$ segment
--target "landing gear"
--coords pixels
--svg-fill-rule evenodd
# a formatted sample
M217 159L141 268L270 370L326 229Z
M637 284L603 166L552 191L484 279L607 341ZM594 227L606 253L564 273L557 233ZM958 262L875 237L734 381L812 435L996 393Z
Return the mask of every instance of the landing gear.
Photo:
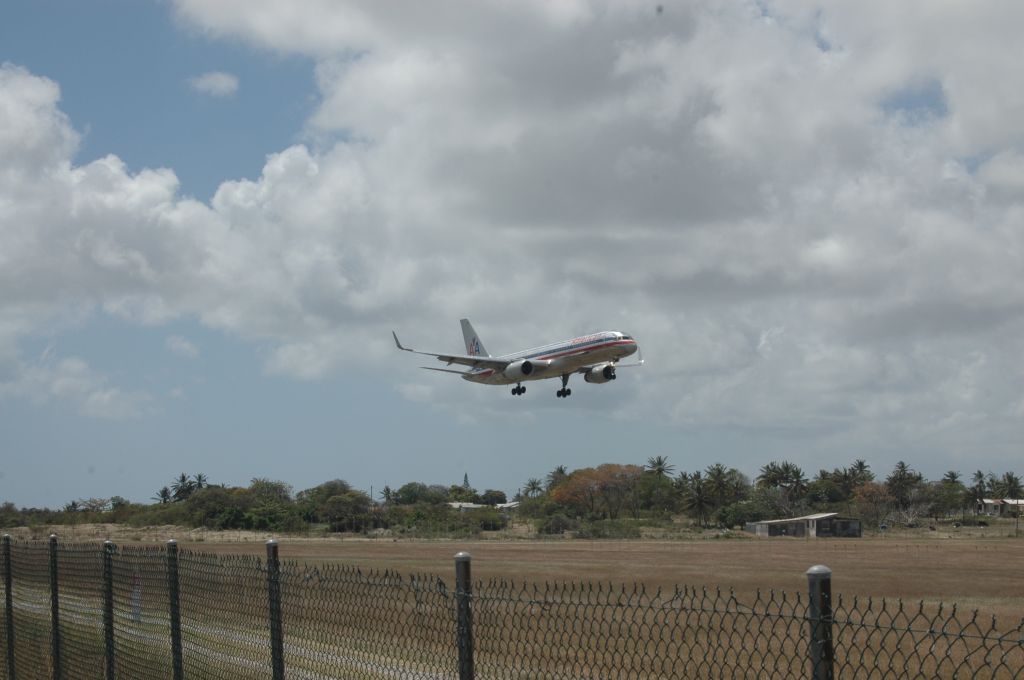
M560 398L564 398L570 396L572 392L567 386L569 378L569 374L561 375L562 384L562 388L556 392L556 396Z
M518 396L526 393L526 387L518 383L516 387L512 388L511 395Z

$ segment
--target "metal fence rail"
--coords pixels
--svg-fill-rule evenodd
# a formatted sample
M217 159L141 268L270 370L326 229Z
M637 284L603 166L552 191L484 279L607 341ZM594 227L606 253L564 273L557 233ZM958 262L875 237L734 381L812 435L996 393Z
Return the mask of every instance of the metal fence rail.
M166 548L14 541L4 536L1 558L4 612L0 618L1 680L218 679L292 678L314 680L331 678L463 680L473 678L560 679L665 678L971 678L1024 679L1024 619L1012 630L998 630L996 620L939 606L831 595L831 571L821 566L808 570L808 595L767 591L744 599L727 590L686 587L656 590L591 583L537 584L471 580L469 554L457 555L454 589L436 575L407 576L335 565L316 566L278 560L276 542L268 543L266 559L180 551L173 541Z

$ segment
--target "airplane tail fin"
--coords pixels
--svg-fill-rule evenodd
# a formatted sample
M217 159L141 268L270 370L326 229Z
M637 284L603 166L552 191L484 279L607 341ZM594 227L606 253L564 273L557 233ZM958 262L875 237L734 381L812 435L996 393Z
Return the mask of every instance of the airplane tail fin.
M471 356L482 356L489 357L490 355L483 346L477 334L468 319L462 319L461 323L467 354Z

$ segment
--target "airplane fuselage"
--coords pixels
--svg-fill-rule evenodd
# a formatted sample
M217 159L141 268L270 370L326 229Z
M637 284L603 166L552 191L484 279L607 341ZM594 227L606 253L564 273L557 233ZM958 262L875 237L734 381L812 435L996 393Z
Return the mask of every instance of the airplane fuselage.
M423 369L456 374L471 382L494 385L515 385L510 392L517 397L527 392L523 382L559 377L562 385L555 395L560 398L571 396L572 391L568 386L570 376L575 373L582 374L584 382L600 384L616 380L618 367L643 365L643 360L629 364L618 364L620 359L640 352L636 341L630 336L618 331L604 331L501 356L492 356L487 352L468 319L461 319L466 354L448 354L422 351L403 346L393 330L392 334L397 350L433 357L449 367L444 368L422 366ZM468 370L451 369L452 365L467 366Z
M473 382L495 385L516 384L527 381L546 379L573 373L586 366L616 362L635 353L637 349L637 342L626 334L616 331L605 331L494 358L511 361L529 361L533 371L528 375L510 377L503 372L488 368L477 368L464 374L462 378Z

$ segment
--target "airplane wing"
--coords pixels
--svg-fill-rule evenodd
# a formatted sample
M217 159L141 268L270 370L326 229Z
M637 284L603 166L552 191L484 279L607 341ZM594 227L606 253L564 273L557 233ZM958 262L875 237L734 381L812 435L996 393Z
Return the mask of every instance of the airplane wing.
M596 367L605 365L609 362L596 362L598 363L589 364L575 369L574 373L585 374ZM616 370L620 368L626 368L637 367L643 365L643 361L626 364L613 362L610 365Z
M420 351L405 347L399 342L397 335L393 330L393 336L398 349L422 355L434 357L443 362L449 365L456 364L469 366L475 368L480 367L489 368L499 371L504 370L511 362L510 360L500 359L490 357L466 355L444 354L439 354Z
M641 355L638 361L630 363L625 363L613 362L612 365L615 369L622 368L627 368L638 367L644 365L644 360ZM607 362L597 362L599 363L590 364L579 368L575 371L576 373L585 374L595 367L602 365Z
M615 364L616 368L627 367L625 368L638 367L644 365L645 361L638 345L637 350L637 361L628 364L620 363Z

